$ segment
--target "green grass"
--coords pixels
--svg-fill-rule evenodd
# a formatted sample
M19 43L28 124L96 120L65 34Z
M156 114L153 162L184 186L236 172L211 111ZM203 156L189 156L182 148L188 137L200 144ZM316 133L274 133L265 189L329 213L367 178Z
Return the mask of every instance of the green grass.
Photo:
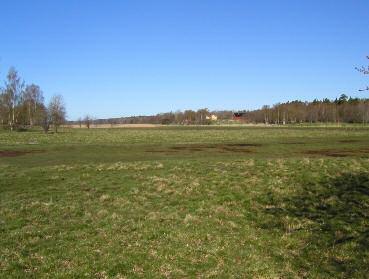
M344 128L304 127L269 128L255 127L166 127L161 128L66 130L58 134L43 134L38 131L13 133L0 131L0 278L8 278L68 278L72 277L101 278L223 277L272 278L366 278L369 270L369 128L349 126Z

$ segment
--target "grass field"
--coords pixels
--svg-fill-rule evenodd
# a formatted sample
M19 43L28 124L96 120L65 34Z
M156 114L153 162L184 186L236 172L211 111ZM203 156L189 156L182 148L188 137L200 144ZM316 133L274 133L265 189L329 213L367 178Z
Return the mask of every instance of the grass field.
M44 134L38 131L28 132L12 132L0 131L0 278L139 278L228 277L247 278L368 278L369 270L369 128L349 126L344 128L298 127L168 127L112 129L67 129L57 134Z

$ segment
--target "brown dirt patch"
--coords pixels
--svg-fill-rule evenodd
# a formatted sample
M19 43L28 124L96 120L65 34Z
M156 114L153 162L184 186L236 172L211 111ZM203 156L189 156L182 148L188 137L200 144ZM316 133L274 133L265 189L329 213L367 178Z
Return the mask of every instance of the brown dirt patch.
M40 153L44 151L40 150L25 151L17 150L0 150L0 157L16 157L21 156L32 153Z
M304 154L311 155L319 155L331 157L341 157L356 156L360 156L367 157L367 156L369 153L369 148L363 148L361 149L340 150L334 149L314 150L310 150L303 152Z
M346 140L342 140L338 141L341 143L356 143L361 141L359 140L352 139L348 139Z
M283 142L280 144L287 145L303 145L307 143L305 142Z
M176 150L160 149L148 149L150 150L146 150L145 152L152 153L177 153L177 151Z
M160 153L182 153L203 152L216 152L223 153L227 152L242 153L247 153L254 152L246 147L258 147L262 144L235 143L237 144L209 144L211 145L203 144L180 145L159 149L150 149L145 152Z
M233 144L227 144L224 146L235 147L258 147L262 146L262 144L248 143L237 143Z
M310 150L305 152L304 153L304 154L311 155L319 155L333 157L346 157L351 155L343 151L331 150Z

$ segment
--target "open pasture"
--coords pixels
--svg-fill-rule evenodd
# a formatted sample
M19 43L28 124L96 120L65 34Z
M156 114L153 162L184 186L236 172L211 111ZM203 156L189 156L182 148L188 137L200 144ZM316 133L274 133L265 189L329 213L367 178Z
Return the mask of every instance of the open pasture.
M73 277L100 278L176 278L181 277L302 278L365 278L369 272L369 128L357 126L337 127L170 127L111 129L65 129L57 134L44 134L39 131L25 132L0 131L0 277L59 278Z

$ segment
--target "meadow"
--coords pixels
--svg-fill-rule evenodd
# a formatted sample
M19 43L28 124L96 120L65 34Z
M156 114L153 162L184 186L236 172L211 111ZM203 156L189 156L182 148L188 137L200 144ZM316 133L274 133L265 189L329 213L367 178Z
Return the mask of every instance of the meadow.
M349 125L345 127L170 127L99 129L64 129L59 133L44 134L40 131L14 132L0 131L0 278L193 278L366 278L369 273L369 127Z

